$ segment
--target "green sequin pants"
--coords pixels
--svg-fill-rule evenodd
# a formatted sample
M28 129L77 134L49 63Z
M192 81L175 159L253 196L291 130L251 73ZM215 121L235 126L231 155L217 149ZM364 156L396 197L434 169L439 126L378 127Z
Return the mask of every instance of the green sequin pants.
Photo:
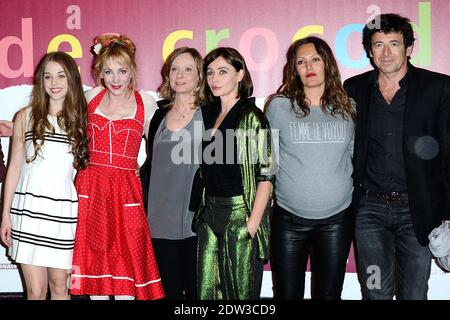
M200 216L200 222L197 229L198 243L197 288L199 298L203 300L215 300L219 299L230 300L259 299L261 289L263 270L263 261L258 258L258 249L256 237L252 239L247 229L248 214L242 195L233 197L206 197L204 210Z

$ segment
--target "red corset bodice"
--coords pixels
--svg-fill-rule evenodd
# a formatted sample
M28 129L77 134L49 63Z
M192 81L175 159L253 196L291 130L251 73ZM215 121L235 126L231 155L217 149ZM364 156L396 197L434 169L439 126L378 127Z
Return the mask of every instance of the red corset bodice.
M92 99L88 105L88 124L87 133L89 140L89 163L92 165L100 165L122 169L135 170L138 166L137 159L144 129L144 107L142 99L138 92L134 91L137 107L135 117L115 120L110 120L104 116L95 112L102 99L108 90L104 89Z

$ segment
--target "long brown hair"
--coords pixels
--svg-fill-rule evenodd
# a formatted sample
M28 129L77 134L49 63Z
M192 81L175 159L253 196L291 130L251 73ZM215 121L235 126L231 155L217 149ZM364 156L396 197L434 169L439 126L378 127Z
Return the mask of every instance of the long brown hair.
M102 70L104 65L108 59L111 59L119 61L130 68L131 80L127 90L133 90L137 85L137 67L135 59L136 47L133 41L127 35L109 34L98 35L94 40L95 45L91 48L94 54L94 61L92 69L94 77L97 81L97 84L105 86L100 76ZM95 48L99 45L99 49Z
M320 101L320 106L323 111L329 113L334 116L341 115L346 121L350 118L355 121L356 116L349 98L347 94L343 88L337 63L331 49L325 41L317 37L311 36L295 41L289 48L286 55L287 61L283 69L283 81L276 93L268 97L265 104L265 109L275 97L286 97L290 99L292 110L301 117L307 116L310 111L310 102L307 98L304 92L304 87L298 74L296 68L297 52L300 47L307 44L313 44L317 52L324 61L325 77L325 89Z
M87 105L77 64L69 55L63 52L52 52L45 55L39 63L34 76L34 84L31 96L30 104L31 108L30 119L32 136L32 140L35 152L32 158L25 160L29 163L35 160L40 153L45 140L44 134L46 129L55 134L55 129L48 120L49 110L49 95L46 93L44 85L44 72L48 63L52 61L58 63L64 70L67 79L68 89L61 112L57 116L57 124L64 130L68 137L74 159L73 165L77 170L86 167L88 160L88 140L86 135L87 119Z
M157 90L162 98L165 99L170 100L170 108L173 104L175 99L175 91L171 88L169 76L173 61L182 54L186 53L190 55L194 60L199 80L194 92L195 98L193 108L201 105L205 102L204 89L203 60L199 52L195 48L185 47L181 47L174 50L166 59L161 71L162 83Z

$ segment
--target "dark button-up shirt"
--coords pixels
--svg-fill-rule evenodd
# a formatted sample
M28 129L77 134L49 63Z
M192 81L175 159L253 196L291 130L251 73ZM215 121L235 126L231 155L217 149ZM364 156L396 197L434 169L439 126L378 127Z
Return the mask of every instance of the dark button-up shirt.
M403 122L405 110L407 90L407 73L403 79L399 82L400 88L395 94L390 104L387 103L379 89L378 80L378 75L374 76L370 103L369 108L369 135L366 171L364 185L368 190L389 192L394 191L406 191L407 189L403 152Z

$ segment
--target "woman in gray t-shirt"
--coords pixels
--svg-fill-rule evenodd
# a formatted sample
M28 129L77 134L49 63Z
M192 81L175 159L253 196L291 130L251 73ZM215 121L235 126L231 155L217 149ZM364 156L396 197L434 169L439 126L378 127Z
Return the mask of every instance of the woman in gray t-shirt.
M354 111L350 100L342 87L338 67L332 52L326 42L316 37L308 37L297 41L291 45L287 54L287 62L284 68L283 82L278 91L266 101L266 113L272 130L278 131L276 144L278 151L278 167L276 185L276 203L272 217L271 247L275 297L281 299L303 299L306 265L311 255L312 275L312 299L340 299L345 273L346 262L352 238L353 226L352 216L348 209L351 203L353 187L352 180L352 157L354 130Z

